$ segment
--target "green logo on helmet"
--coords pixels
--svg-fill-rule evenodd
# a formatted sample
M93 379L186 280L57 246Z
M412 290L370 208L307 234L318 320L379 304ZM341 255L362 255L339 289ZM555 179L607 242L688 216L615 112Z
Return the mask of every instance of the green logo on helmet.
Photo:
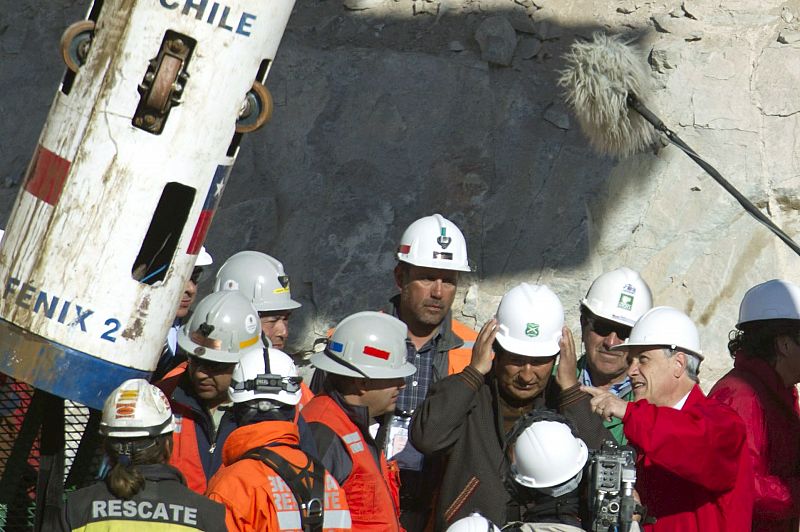
M537 337L539 334L539 324L535 323L527 323L525 333L528 337Z
M629 311L632 310L632 307L634 299L633 295L626 294L622 293L624 294L620 294L620 298L618 304L618 308Z

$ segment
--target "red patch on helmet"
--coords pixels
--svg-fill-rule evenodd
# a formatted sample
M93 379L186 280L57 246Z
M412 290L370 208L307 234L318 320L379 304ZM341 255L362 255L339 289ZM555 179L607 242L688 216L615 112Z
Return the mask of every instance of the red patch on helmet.
M369 346L364 346L363 353L367 355L385 360L388 360L390 353L387 351L382 350Z
M135 412L135 407L125 405L121 405L116 408L116 418L124 418L133 417Z
M403 244L399 246L399 253L404 254L408 254L410 251L411 247L412 246Z

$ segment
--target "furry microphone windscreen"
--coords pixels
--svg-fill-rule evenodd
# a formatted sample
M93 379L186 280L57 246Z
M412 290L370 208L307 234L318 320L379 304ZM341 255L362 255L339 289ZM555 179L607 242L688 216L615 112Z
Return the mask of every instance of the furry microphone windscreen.
M575 114L592 147L601 154L623 157L644 150L656 140L657 134L654 128L638 113L627 104L629 94L644 103L644 96L650 88L651 80L645 63L629 45L617 36L595 33L591 41L574 43L564 58L568 67L561 72L558 84L566 89L566 101Z

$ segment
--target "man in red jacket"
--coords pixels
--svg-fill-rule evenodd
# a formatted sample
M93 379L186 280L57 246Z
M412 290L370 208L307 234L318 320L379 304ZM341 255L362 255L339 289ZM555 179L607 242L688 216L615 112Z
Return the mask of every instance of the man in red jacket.
M800 414L796 384L800 382L800 287L782 280L771 280L751 288L745 295L740 306L739 318L734 337L729 344L730 355L735 359L733 369L716 383L709 396L733 407L747 426L747 441L755 482L755 497L752 530L756 532L797 532L800 522Z
M593 396L592 405L594 411L607 420L613 417L622 419L625 436L637 452L637 491L655 522L643 525L646 532L749 531L753 506L753 482L744 424L734 411L716 400L705 397L696 380L702 356L698 332L690 317L672 307L656 307L644 314L635 324L628 340L614 348L626 351L630 362L628 373L631 379L635 402L628 403L606 391L591 387L581 388Z

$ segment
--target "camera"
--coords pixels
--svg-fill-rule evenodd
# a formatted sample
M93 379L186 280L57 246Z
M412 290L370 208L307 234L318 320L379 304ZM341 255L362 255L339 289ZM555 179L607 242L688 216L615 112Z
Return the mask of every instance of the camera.
M589 489L589 509L591 513L591 531L596 532L607 532L612 531L629 532L637 506L633 493L636 480L635 453L631 448L621 448L614 440L606 440L599 450L590 450L589 465L590 478Z

